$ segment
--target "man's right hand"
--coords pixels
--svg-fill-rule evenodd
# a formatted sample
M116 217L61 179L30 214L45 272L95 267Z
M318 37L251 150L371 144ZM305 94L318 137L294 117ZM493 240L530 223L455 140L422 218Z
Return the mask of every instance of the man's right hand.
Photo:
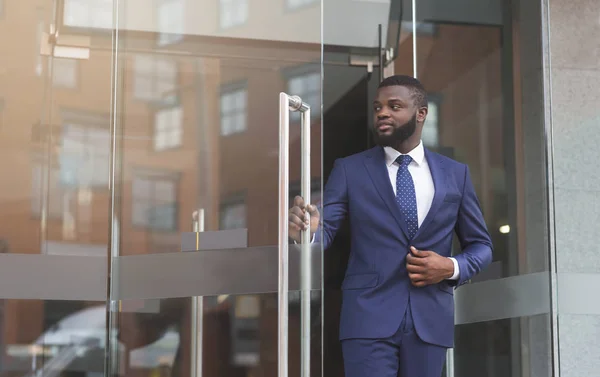
M299 243L301 242L301 231L308 229L310 226L310 238L316 232L318 227L320 215L315 205L306 205L304 199L300 196L296 196L293 202L293 206L289 212L289 237ZM305 218L307 212L309 215L310 219Z

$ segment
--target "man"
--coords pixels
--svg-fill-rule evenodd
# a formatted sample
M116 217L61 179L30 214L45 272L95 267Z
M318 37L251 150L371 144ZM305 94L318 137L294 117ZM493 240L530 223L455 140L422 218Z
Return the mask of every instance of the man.
M328 248L343 220L350 217L351 251L346 274L342 287L343 299L340 323L340 336L346 377L441 377L446 350L454 344L454 288L466 282L488 265L492 258L492 245L466 165L432 152L423 147L421 136L428 109L426 92L419 81L409 76L393 76L381 81L374 104L374 134L378 147L336 161L324 191L322 230L318 232L320 213L314 205L306 205L301 197L296 197L290 212L289 229L291 238L300 243L300 232L309 228L316 241ZM462 252L454 258L450 257L454 232L458 236Z

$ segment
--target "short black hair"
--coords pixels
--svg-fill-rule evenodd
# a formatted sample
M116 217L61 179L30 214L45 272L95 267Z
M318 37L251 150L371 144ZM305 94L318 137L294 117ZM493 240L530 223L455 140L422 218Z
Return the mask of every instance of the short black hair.
M411 96L415 104L419 107L428 107L428 102L427 93L420 81L415 78L411 76L405 75L396 75L385 78L379 85L379 88L393 86L403 86L411 90Z

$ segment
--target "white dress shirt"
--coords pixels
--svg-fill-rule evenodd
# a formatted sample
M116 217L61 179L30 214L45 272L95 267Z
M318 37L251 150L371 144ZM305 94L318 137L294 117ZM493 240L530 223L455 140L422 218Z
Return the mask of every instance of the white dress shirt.
M434 184L425 154L423 143L421 141L418 146L408 153L412 160L407 169L411 175L414 182L417 206L418 220L418 226L421 226L431 207L435 192ZM386 163L391 184L395 195L396 195L396 181L399 165L395 160L402 154L391 147L384 147L386 158ZM455 258L450 257L454 265L454 273L450 280L457 280L459 276L459 268L458 263Z

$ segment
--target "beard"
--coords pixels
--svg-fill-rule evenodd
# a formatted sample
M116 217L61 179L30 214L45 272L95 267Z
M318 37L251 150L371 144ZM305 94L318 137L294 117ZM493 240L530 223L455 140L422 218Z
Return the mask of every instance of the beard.
M374 140L378 145L383 146L391 146L396 145L405 141L409 138L415 133L416 129L417 120L416 116L416 112L411 119L404 124L398 127L394 128L392 134L379 134L376 127L373 127Z

